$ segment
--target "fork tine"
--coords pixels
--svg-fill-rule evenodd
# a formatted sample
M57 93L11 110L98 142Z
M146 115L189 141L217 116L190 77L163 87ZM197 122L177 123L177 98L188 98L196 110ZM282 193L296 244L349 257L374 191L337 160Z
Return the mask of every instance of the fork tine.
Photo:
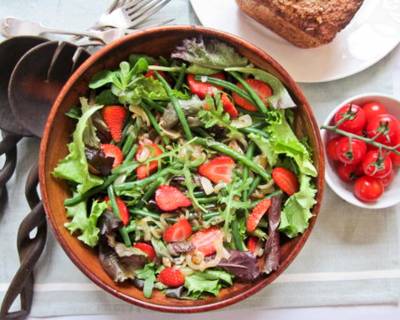
M154 0L134 0L134 1L127 3L123 6L122 5L122 10L126 11L124 12L129 12L133 10L138 9L144 6L148 3Z
M145 6L139 7L141 8L136 9L136 7L131 9L127 12L126 12L130 18L131 21L139 16L144 14L149 11L161 3L159 2L164 0L157 0L155 1L151 0L146 2L150 3L149 4Z
M136 13L134 16L131 16L131 22L129 26L129 28L135 27L148 18L153 15L160 10L170 2L172 0L162 0L156 5L152 7L150 8L152 9L147 10L139 15L139 17Z

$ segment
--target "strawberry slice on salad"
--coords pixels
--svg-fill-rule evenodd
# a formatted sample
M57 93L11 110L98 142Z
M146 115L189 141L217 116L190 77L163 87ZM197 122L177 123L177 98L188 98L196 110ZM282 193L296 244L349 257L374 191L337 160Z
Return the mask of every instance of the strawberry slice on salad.
M184 207L188 207L192 205L191 200L184 195L180 190L175 187L167 185L162 185L158 187L155 193L155 200L157 205L161 210L166 211L173 211L179 208Z
M130 218L130 214L128 209L125 203L121 198L117 197L116 196L116 201L119 212L120 218L124 226L128 225ZM109 209L111 209L111 205L110 200L108 196L107 195L104 199L108 204L109 205Z
M172 242L176 242L183 241L187 239L191 236L192 232L192 228L190 223L189 222L186 218L181 218L174 224L170 226L164 231L163 236L163 240L168 243Z
M285 168L281 167L277 167L273 169L272 173L272 177L275 183L277 184L279 188L289 195L293 195L295 193L299 190L299 183L297 178L295 174L291 171Z
M156 144L149 140L140 143L137 151L135 157L138 162L144 162L151 158L153 158L161 155L163 152L160 147ZM149 163L140 166L136 169L137 179L143 179L147 177L155 171L157 170L159 164L159 160L154 160Z
M253 232L257 227L261 219L267 212L271 205L271 200L267 198L258 203L253 209L251 213L248 217L246 223L246 228L248 232Z
M118 146L111 144L102 144L101 147L101 149L106 157L114 158L114 161L112 167L114 168L118 166L122 163L124 158L123 154L121 150Z
M194 94L195 94L200 97L199 98L203 99L208 95L213 95L216 91L217 90L222 90L222 87L210 84L209 83L196 80L194 74L188 74L187 76L187 80L190 91ZM222 80L226 79L223 73L217 73L215 74L210 75L210 77L214 77Z
M112 139L116 142L120 142L122 137L122 132L125 122L127 116L127 112L125 107L117 105L110 105L102 108L102 115L105 122L111 134Z
M272 89L267 84L262 81L256 79L251 78L247 79L244 79L257 94L263 102L266 102L268 97L272 96ZM251 111L256 111L258 110L256 106L251 102L246 99L241 97L237 93L233 92L232 97L233 95L234 102L239 106L246 110ZM243 85L239 83L237 86L242 89Z
M185 277L184 275L178 268L174 267L168 267L163 269L160 273L158 277L158 281L167 286L167 287L174 288L182 286L185 282Z
M205 229L197 232L192 236L190 240L195 249L195 250L199 251L205 255L203 256L208 256L214 254L216 251L216 244L223 241L223 232L219 229L215 227L210 227L212 228Z
M138 242L134 244L133 247L138 249L145 253L147 255L148 261L154 261L155 257L156 257L156 253L152 245L149 244L145 242Z
M235 166L235 163L233 159L227 156L218 156L209 161L202 164L198 169L199 174L207 178L213 182L217 183L221 182L230 183L232 178L232 172Z
M221 98L224 110L232 117L230 118L237 118L239 115L239 113L234 104L231 100L226 93L222 93Z

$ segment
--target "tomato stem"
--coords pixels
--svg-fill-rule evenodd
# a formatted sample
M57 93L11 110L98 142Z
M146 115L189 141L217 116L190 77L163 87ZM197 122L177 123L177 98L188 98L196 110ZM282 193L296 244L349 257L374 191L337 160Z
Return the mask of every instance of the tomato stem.
M363 141L368 144L376 147L382 149L392 152L395 154L400 156L400 150L396 150L400 148L400 143L394 146L388 146L381 143L375 141L375 139L379 136L377 135L371 138L369 138L345 131L338 128L337 125L322 125L321 128L330 131L334 132L340 135L345 136ZM340 126L339 122L338 123Z

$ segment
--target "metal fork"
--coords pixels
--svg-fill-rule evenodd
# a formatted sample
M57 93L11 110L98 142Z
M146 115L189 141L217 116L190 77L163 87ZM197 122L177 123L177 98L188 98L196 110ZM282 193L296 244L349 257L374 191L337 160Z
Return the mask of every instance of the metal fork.
M106 27L127 28L134 28L153 15L169 3L172 0L134 0L126 3L120 7L114 10L108 14L103 14L98 21L95 26L95 28Z

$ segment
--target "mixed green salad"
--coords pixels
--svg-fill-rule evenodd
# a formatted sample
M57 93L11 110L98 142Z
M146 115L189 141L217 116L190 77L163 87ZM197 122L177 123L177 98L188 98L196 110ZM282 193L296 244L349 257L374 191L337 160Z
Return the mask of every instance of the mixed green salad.
M221 288L231 286L234 281L250 282L277 269L279 265L280 244L288 238L296 237L307 229L315 201L316 190L313 181L317 174L306 139L298 138L293 130L296 106L285 87L275 76L254 66L229 45L214 39L185 39L168 58L133 54L115 70L102 70L90 80L88 97L81 97L79 105L71 108L67 115L77 122L68 147L69 154L57 164L53 176L68 181L72 195L65 203L68 222L64 226L87 246L97 247L99 259L104 269L115 282L127 281L142 289L145 297L150 298L156 288L170 297L185 299L200 299L206 295L218 295Z

